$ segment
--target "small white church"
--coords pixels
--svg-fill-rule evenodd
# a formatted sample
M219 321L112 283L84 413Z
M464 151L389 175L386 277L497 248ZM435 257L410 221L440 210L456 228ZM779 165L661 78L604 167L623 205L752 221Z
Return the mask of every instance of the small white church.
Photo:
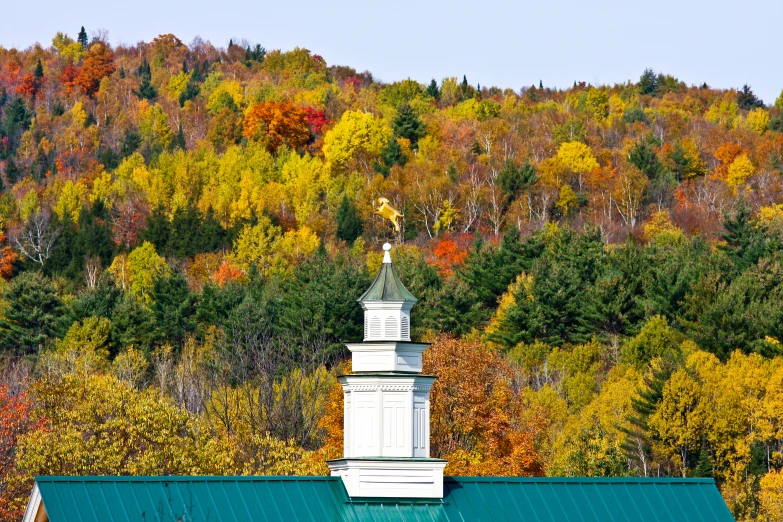
M443 477L447 461L430 457L430 391L437 376L422 375L422 355L428 344L410 341L411 311L417 300L404 286L393 266L387 242L382 266L369 289L358 300L364 311L364 340L345 344L352 354L352 373L339 377L344 393L344 458L328 461L331 477L221 476L112 476L37 477L23 522L288 521L404 522L409 521L456 522L483 521L589 522L610 521L693 521L728 522L734 520L712 479L605 477Z

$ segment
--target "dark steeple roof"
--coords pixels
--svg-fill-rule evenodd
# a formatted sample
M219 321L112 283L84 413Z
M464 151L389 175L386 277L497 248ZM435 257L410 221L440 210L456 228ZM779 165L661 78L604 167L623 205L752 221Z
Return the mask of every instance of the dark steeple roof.
M376 301L399 301L416 303L417 299L405 288L391 262L388 263L384 262L375 279L371 285L358 300L359 302Z
M391 246L387 242L384 246L384 258L383 263L375 279L371 285L357 301L361 302L376 301L417 302L417 300L404 286L394 268L389 253Z

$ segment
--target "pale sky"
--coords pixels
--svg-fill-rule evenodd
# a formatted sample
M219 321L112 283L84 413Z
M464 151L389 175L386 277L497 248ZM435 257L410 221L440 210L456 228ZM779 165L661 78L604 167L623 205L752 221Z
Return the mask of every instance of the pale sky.
M543 81L548 87L568 87L575 81L586 81L595 85L637 80L647 66L674 76L687 83L739 88L747 82L767 104L772 104L783 88L783 37L783 0L661 0L523 1L475 0L468 2L429 2L425 0L400 0L393 2L334 0L267 1L133 0L120 3L103 0L39 0L34 3L0 0L0 46L25 48L38 41L47 47L58 30L75 37L81 25L89 32L106 28L112 44L149 41L160 33L173 33L187 44L197 35L223 48L231 38L248 40L269 50L305 47L324 57L329 65L339 64L370 71L379 79L389 82L409 77L424 82L465 74L472 85L519 88Z

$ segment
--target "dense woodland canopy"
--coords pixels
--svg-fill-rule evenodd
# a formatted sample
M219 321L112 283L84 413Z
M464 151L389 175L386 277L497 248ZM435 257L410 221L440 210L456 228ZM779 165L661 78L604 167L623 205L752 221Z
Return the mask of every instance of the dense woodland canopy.
M747 85L734 91L687 84L647 69L635 83L599 87L580 82L564 90L535 85L515 91L470 84L466 78L386 83L302 49L283 52L239 41L221 49L199 38L187 46L171 33L131 46L110 46L104 32L89 37L82 27L75 40L63 33L25 50L0 48L0 385L0 520L19 520L34 474L271 474L326 473L323 461L342 449L342 395L334 375L346 369L343 341L361 339L361 310L355 302L381 264L380 243L399 242L392 255L404 283L421 300L413 311L414 336L435 342L425 355L425 370L441 376L433 391L432 456L448 458L450 474L713 476L737 519L783 520L783 95L768 106ZM372 211L381 196L404 213L400 234Z

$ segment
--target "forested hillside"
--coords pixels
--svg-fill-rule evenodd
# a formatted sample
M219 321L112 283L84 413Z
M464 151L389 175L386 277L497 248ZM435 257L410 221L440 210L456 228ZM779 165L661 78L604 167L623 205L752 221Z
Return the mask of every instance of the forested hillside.
M714 477L737 519L783 520L783 96L767 106L747 85L734 91L688 84L647 69L635 83L598 87L578 81L565 91L540 84L511 91L469 82L466 77L387 83L303 49L282 52L239 41L221 49L199 38L187 46L170 33L132 46L112 46L101 32L89 38L83 27L75 40L59 32L50 43L0 51L0 520L18 520L35 474L321 474L342 448L342 393L334 375L346 370L343 341L362 339L360 297L381 264L380 244L391 240L395 265L408 289L421 300L411 312L414 337L435 342L425 355L425 371L440 375L433 391L432 456L448 458L450 474L651 475ZM404 214L400 233L373 212L383 197Z

